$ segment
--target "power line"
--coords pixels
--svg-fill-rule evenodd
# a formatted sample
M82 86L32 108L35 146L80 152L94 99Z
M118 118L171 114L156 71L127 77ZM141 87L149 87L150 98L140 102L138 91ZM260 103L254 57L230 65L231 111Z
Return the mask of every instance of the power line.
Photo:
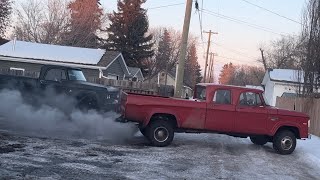
M273 14L288 20L296 23L302 25L302 23L295 20L282 15L278 13L265 8L261 6L255 4L246 0L241 0L253 6L257 7Z
M267 32L283 36L285 34L278 33L269 28L261 26L251 23L241 20L228 16L220 14L217 13L209 10L203 9L203 12L210 15L215 16L219 18L225 19L233 22L241 24L257 29Z
M183 5L186 3L175 3L177 4L172 4L160 6L148 8L148 10L154 9L158 9L163 8L175 6Z
M254 59L255 57L250 56L245 53L239 51L225 46L217 43L215 42L211 42L214 44L220 47L232 52L245 57Z

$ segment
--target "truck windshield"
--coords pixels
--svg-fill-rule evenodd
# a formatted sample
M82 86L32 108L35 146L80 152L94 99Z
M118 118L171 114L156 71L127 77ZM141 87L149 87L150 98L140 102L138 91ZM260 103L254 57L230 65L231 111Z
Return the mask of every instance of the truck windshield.
M82 71L80 70L68 70L69 80L72 81L86 81L86 79Z
M197 96L193 98L201 100L206 100L206 87L204 86L196 86L196 91L195 96Z

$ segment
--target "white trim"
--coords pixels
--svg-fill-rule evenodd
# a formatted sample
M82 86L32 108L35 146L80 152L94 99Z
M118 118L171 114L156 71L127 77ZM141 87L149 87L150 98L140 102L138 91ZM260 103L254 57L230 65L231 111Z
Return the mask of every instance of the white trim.
M121 56L123 62L129 75L131 75L131 74L126 63L122 54L123 53L119 53L119 55L106 66L106 70L107 69Z
M25 72L25 69L21 68L10 67L10 70L22 71Z
M6 61L11 61L15 62L30 63L35 64L50 65L65 66L69 66L79 68L95 69L100 70L98 69L106 70L107 68L105 67L89 65L75 64L71 63L59 62L52 61L36 60L32 59L16 58L12 57L0 56L0 62L1 60Z

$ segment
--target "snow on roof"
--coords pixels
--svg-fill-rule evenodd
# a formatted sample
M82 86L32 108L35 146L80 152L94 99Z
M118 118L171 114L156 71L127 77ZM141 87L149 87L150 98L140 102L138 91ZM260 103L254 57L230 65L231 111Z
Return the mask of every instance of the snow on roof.
M286 69L274 69L269 71L269 75L271 80L279 81L283 81L299 83L299 82L302 83L304 82L304 72L300 70Z
M15 41L11 41L7 43L0 46L0 56L4 56L22 58L31 59L44 60L61 62L74 63L84 64L97 65L106 51L105 50L74 47L62 46L36 43L20 41L16 41L15 47L13 46Z

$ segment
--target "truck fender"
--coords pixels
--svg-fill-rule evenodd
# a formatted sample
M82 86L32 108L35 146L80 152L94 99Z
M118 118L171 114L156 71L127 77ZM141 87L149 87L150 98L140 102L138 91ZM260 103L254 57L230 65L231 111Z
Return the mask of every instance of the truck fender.
M299 124L294 122L287 121L285 122L279 122L275 125L274 126L271 130L269 135L272 136L274 136L280 128L285 127L290 127L297 128L298 130L297 134L298 132L300 135L301 129L301 128Z
M146 117L145 121L143 123L143 127L147 126L151 120L152 117L157 114L165 114L170 115L175 117L177 127L180 127L179 120L179 118L176 113L170 110L159 109L155 109L149 113Z

